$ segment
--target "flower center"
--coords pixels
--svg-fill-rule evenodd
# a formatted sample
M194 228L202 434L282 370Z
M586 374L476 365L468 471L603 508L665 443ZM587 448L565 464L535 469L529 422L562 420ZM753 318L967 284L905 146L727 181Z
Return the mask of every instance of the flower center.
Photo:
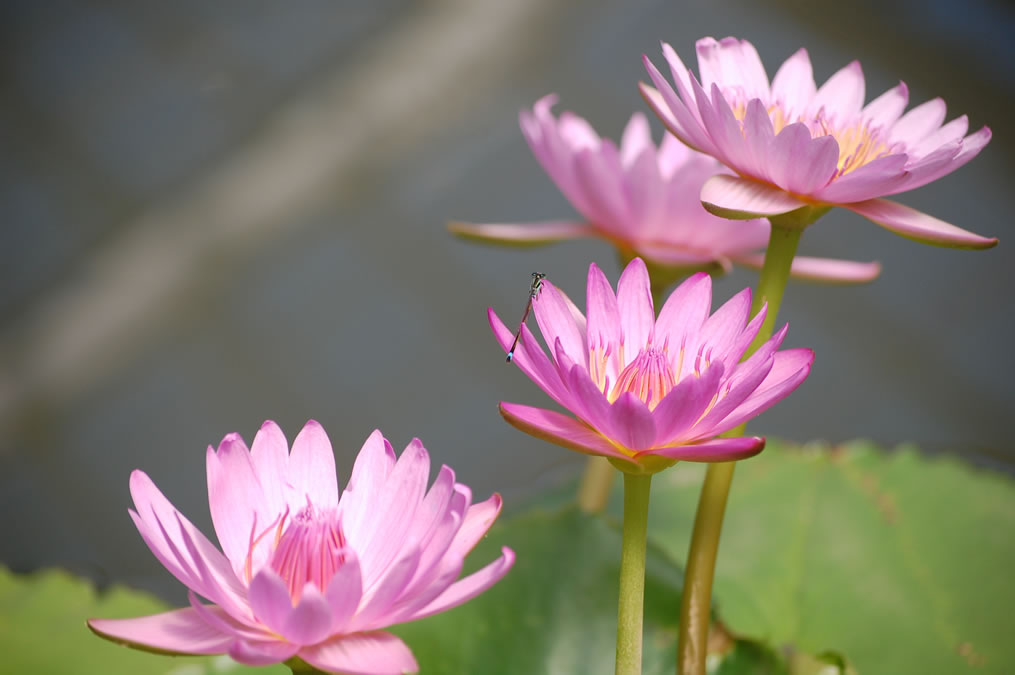
M614 386L607 397L612 404L625 392L631 392L648 405L651 411L672 389L676 383L676 377L671 367L665 350L649 346L640 351L636 358L621 371Z
M289 519L288 512L281 517L275 530L276 543L269 562L270 566L286 582L294 606L298 604L304 587L309 582L323 592L338 569L344 564L346 543L337 511L333 509L319 510L309 503Z
M881 157L892 154L893 148L888 144L880 127L871 127L871 120L855 119L850 124L838 125L822 108L814 118L788 115L779 103L769 104L766 109L776 135L780 133L787 125L794 123L802 123L809 129L812 139L830 135L836 140L839 150L837 169L833 179L844 175ZM735 96L735 92L727 92L726 96L730 103L734 115L740 124L741 132L744 133L743 124L747 108L747 101L742 97Z

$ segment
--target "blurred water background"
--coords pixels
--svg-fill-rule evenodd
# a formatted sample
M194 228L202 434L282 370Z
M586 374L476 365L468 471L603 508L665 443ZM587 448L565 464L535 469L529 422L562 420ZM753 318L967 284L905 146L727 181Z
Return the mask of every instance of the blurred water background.
M250 441L263 419L278 420L291 440L307 418L319 419L333 439L343 486L356 451L373 428L380 428L398 449L420 436L436 463L449 463L480 498L499 490L510 505L581 470L580 456L526 437L499 420L496 401L549 403L529 380L505 362L485 323L488 305L507 318L520 315L531 271L542 271L574 297L583 298L587 264L596 260L615 280L619 267L608 244L583 241L521 252L458 242L444 231L447 219L511 222L570 217L574 212L532 158L517 127L517 112L551 90L605 135L617 137L633 110L647 110L637 94L642 52L662 64L658 41L668 40L690 64L696 38L741 36L755 43L770 73L800 45L809 49L819 83L855 57L863 62L869 100L904 78L914 104L940 94L953 117L967 112L973 128L991 124L995 139L971 165L899 200L1001 242L988 252L951 251L913 244L847 212L833 211L803 237L802 253L883 262L882 278L862 288L791 285L781 317L792 324L786 345L814 347L817 363L802 390L752 425L753 431L798 440L872 438L889 446L911 439L930 452L955 452L977 463L1011 472L1015 453L1007 425L1015 408L1012 292L1015 264L1012 175L1015 74L1015 9L1000 0L861 2L713 0L623 2L512 0L235 1L7 0L0 9L0 563L21 571L59 564L102 581L126 581L180 601L183 592L142 544L127 515L129 471L142 467L180 509L211 535L204 480L204 449L234 430ZM754 272L740 270L716 283L716 302L757 280Z

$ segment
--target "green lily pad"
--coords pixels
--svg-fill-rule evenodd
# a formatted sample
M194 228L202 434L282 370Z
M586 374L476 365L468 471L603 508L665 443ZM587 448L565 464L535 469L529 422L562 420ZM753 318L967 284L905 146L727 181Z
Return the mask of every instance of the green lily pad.
M290 671L285 667L251 668L238 664L227 657L178 657L155 655L123 647L98 638L86 626L85 619L93 617L115 618L148 615L169 609L160 600L147 593L114 587L99 595L90 583L59 570L50 570L29 575L16 575L0 566L0 648L4 672L17 673L101 673L105 675L201 675L255 673L279 675Z
M788 645L813 653L827 649L846 654L860 673L904 673L1015 672L1015 651L1010 614L1015 599L1012 569L1015 552L1015 483L1006 477L972 468L952 458L926 458L910 446L886 453L869 443L858 442L834 448L819 446L796 447L772 442L761 455L738 464L727 510L714 587L716 609L732 632L778 647ZM649 537L679 560L686 553L704 466L683 463L657 476L653 486Z
M502 519L471 555L468 562L479 565L495 557L502 545L510 545L518 555L516 565L499 584L470 602L449 612L392 629L410 644L424 673L482 673L491 675L527 673L604 674L614 671L618 582L621 537L617 525L607 517L582 515L574 506L554 512L538 510ZM649 546L646 577L643 673L674 673L682 568L658 548ZM762 646L730 639L724 654L713 657L710 672L723 675L785 673L789 671L781 656Z

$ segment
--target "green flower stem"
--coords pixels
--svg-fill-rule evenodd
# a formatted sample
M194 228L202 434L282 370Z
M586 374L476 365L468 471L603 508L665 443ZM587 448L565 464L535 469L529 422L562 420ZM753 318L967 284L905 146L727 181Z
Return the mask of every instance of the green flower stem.
M705 675L711 594L721 529L736 462L709 463L699 501L688 555L683 592L678 640L677 675ZM787 214L780 219L773 218L769 245L752 305L751 316L755 316L764 303L768 303L767 318L743 358L748 357L771 337L792 264L803 228L826 210L809 210L804 213ZM727 435L743 435L743 425Z
M639 475L624 473L624 510L620 572L616 664L615 675L640 675L642 660L643 619L646 549L646 537L651 475Z
M326 675L325 671L322 671L308 664L298 657L294 657L283 663L292 671L293 675Z

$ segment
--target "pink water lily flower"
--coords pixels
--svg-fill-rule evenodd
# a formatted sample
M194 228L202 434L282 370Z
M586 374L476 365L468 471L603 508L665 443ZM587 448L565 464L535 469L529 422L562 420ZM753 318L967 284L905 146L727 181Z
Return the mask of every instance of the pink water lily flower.
M865 80L859 63L854 60L817 88L807 52L802 48L781 65L771 84L755 48L746 40L703 38L696 43L700 82L667 43L662 46L675 85L673 87L645 56L644 61L655 88L641 84L644 97L670 131L690 147L715 157L738 174L712 177L702 188L701 199L709 211L728 218L774 217L805 207L845 207L900 235L926 243L958 248L986 248L996 245L997 239L977 235L882 197L917 188L954 171L975 157L992 137L987 126L967 136L968 122L965 114L945 124L946 105L937 97L902 114L908 102L908 89L903 82L865 105Z
M655 472L680 460L712 462L743 459L763 450L763 437L716 438L720 434L760 414L793 391L808 376L814 353L808 349L778 350L787 332L786 325L744 362L739 361L764 322L766 307L748 322L752 292L745 288L711 315L711 278L702 272L691 276L672 292L656 319L645 263L637 257L626 266L614 291L597 265L590 265L587 286L587 319L564 293L545 279L533 304L538 326L553 358L549 359L531 331L525 326L513 362L555 401L576 416L503 401L500 412L510 424L534 436L580 452L607 457L626 472ZM487 312L495 337L506 352L514 335L492 309Z
M358 456L346 489L339 494L331 443L320 425L310 420L294 441L291 454L281 430L271 421L262 425L249 451L238 433L225 436L217 451L207 448L207 474L211 515L222 552L173 507L144 472L134 470L129 483L135 509L129 512L143 539L162 564L189 589L190 607L155 615L129 619L90 619L89 626L100 636L137 647L178 654L227 654L248 665L265 665L297 658L322 671L367 675L415 673L419 667L407 646L383 627L429 616L463 603L496 583L513 564L514 554L506 547L498 560L460 580L464 558L495 521L502 505L499 495L473 505L469 488L456 482L454 472L444 465L428 492L430 457L418 439L413 440L399 458L378 430L368 438Z
M581 237L598 237L613 243L627 260L636 254L657 265L693 270L717 265L728 272L733 262L760 269L771 225L763 219L735 222L709 214L697 199L703 183L714 174L727 172L716 159L690 150L667 133L659 147L653 142L647 118L635 112L624 130L619 149L612 140L601 138L586 120L566 111L557 120L551 110L557 99L553 94L538 101L532 110L520 113L521 129L536 159L584 219L524 224L481 224L451 223L451 231L469 239L512 244L536 244ZM873 280L881 270L878 264L801 257L794 259L792 272L796 277L835 282L857 282Z

